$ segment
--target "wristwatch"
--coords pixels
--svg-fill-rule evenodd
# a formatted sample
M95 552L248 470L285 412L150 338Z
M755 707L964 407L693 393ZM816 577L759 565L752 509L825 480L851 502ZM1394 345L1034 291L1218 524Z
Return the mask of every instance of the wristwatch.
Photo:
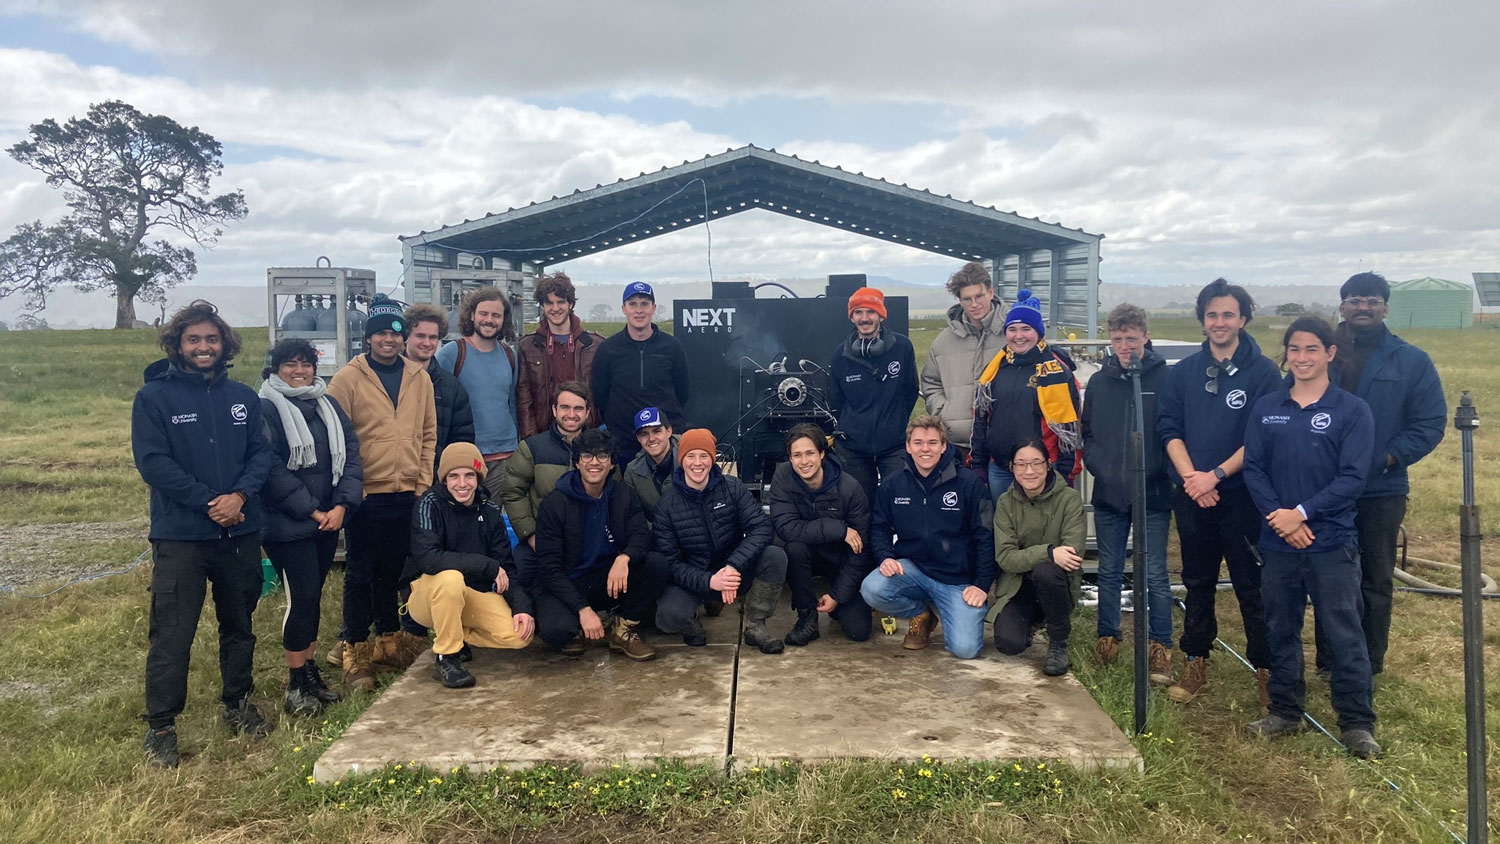
M1211 473L1220 481L1224 480L1227 476L1221 466L1215 466Z

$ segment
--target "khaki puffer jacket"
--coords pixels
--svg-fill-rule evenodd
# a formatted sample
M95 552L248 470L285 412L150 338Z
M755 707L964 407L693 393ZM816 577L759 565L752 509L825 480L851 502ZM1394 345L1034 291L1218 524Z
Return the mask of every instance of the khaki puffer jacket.
M433 384L423 366L403 357L404 367L397 405L393 405L378 375L370 366L365 355L359 355L339 370L328 383L327 394L335 399L348 415L358 440L363 468L363 495L406 492L422 493L433 484L437 428Z
M970 447L973 422L973 403L977 379L988 362L1005 347L1003 308L999 299L994 299L990 313L978 332L966 320L961 305L954 305L947 311L949 325L933 340L920 376L920 390L929 413L939 415L948 427L950 442L964 448Z
M994 544L996 560L1000 573L991 590L991 605L986 617L991 622L1020 589L1024 576L1047 559L1049 546L1070 546L1082 554L1086 539L1086 520L1081 496L1067 484L1061 475L1053 471L1046 488L1035 498L1028 498L1015 483L996 500L994 515ZM1081 590L1081 571L1070 572L1069 580L1076 599Z

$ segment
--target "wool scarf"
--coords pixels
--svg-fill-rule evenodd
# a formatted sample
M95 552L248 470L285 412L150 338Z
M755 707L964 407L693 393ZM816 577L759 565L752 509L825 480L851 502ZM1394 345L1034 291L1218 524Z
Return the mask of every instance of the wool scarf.
M259 392L260 397L267 399L277 410L289 448L288 469L294 471L316 465L316 444L302 413L294 407L290 399L316 399L319 415L327 431L333 484L338 484L345 468L346 446L342 424L331 402L325 395L326 384L321 377L316 377L308 387L292 388L273 372L262 385Z
M1034 391L1045 423L1058 437L1060 451L1073 453L1081 444L1081 431L1079 417L1071 395L1073 380L1072 372L1055 353L1050 352L1044 339L1035 348L1038 359L1033 363L1029 360L1021 360L1020 365L1032 364L1034 370L1027 383ZM1007 345L987 365L980 376L975 395L976 412L989 413L994 400L989 388L1002 366L1018 366L1017 354Z

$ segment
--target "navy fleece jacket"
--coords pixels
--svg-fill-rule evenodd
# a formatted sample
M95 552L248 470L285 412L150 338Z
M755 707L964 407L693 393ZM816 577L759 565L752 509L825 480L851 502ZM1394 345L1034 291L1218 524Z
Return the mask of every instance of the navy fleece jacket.
M940 582L952 585L974 585L988 592L997 574L993 532L993 503L984 485L971 472L958 470L955 450L951 445L928 476L921 476L908 454L904 467L880 484L873 509L871 540L873 559L878 563L888 558L913 560L923 573Z
M1251 417L1251 409L1260 397L1283 389L1278 368L1262 351L1252 336L1242 329L1232 361L1237 371L1231 375L1213 359L1206 340L1201 350L1183 359L1173 366L1158 398L1156 429L1164 448L1172 439L1183 439L1193 466L1199 471L1208 471L1233 455L1243 444L1246 425ZM1221 489L1233 489L1244 483L1243 478L1237 472L1218 484ZM1207 392L1206 386L1210 379L1206 373L1210 365L1220 370L1216 380L1216 393ZM1180 484L1182 479L1169 459L1167 469L1174 484Z
M831 405L838 421L838 432L850 449L869 454L880 454L902 446L905 441L905 429L918 396L918 374L913 346L907 337L882 327L881 331L888 340L884 354L874 358L866 358L851 352L848 340L836 347L831 365Z

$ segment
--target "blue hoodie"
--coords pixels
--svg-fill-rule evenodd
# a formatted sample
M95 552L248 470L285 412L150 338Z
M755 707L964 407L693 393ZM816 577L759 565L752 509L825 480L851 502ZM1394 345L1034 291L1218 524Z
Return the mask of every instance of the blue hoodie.
M145 385L135 395L131 423L132 450L136 467L150 489L150 540L203 541L260 533L263 525L259 494L276 457L263 433L261 400L251 388L227 378L227 367L221 365L206 379L201 373L185 371L163 358L144 370ZM242 493L246 499L241 511L246 520L229 528L222 527L208 517L209 502L220 495L233 492Z
M831 404L837 419L838 432L850 449L867 454L880 454L900 447L905 443L906 426L918 396L918 376L914 348L907 337L881 326L881 332L888 344L883 355L868 359L851 351L848 339L835 349L831 367Z
M584 487L579 472L575 470L565 473L554 488L569 498L584 504L585 528L582 532L582 552L575 568L568 573L568 578L576 582L595 570L611 565L618 553L618 543L608 527L607 508L615 481L612 475L606 478L604 489L599 498L592 497Z
M1231 457L1244 443L1245 429L1255 402L1263 396L1283 389L1278 366L1263 355L1255 339L1247 332L1241 329L1238 346L1231 360L1237 370L1232 376L1219 367L1216 393L1207 392L1207 368L1217 365L1205 340L1201 350L1174 364L1158 398L1156 429L1164 448L1172 439L1183 439L1193 466L1199 471L1208 471ZM1220 489L1234 489L1245 483L1240 472L1220 482ZM1182 479L1169 459L1168 472L1174 484L1180 484Z
M993 504L987 489L971 472L957 470L955 449L951 445L930 474L924 478L918 472L909 454L902 469L880 483L873 509L871 539L874 560L878 563L888 558L912 560L927 576L946 584L963 586L974 585L988 592L996 576L993 525Z

